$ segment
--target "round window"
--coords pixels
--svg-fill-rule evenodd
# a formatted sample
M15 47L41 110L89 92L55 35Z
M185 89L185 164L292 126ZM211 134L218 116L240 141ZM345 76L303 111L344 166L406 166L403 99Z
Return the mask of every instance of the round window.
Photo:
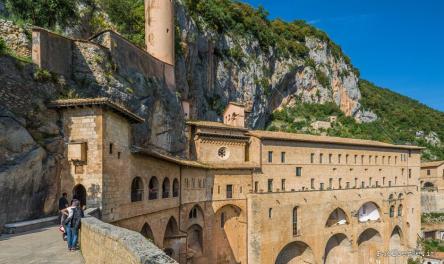
M228 149L226 147L222 147L218 149L218 153L217 153L219 158L224 160L228 159L230 153Z

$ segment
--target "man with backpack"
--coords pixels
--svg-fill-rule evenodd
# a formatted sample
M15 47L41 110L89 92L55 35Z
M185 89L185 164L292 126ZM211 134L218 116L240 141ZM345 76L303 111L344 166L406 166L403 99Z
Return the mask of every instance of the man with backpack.
M78 231L80 227L81 222L81 218L84 216L83 213L82 209L80 207L80 201L75 199L72 202L72 206L68 208L68 216L64 222L66 230L67 236L68 249L71 251L77 250Z

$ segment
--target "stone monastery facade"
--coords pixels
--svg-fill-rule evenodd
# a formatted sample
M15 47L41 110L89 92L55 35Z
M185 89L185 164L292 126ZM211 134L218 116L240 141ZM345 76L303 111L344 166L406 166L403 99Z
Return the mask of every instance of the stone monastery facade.
M188 160L172 156L153 149L144 149L131 145L131 124L143 122L142 118L107 99L73 99L53 102L50 106L59 110L68 147L67 154L71 169L62 172L62 190L73 194L89 207L101 207L102 220L143 234L180 263L406 263L404 258L378 256L378 251L415 249L420 227L420 203L418 185L420 170L420 148L412 146L400 146L370 141L253 130L249 130L241 126L245 112L240 104L229 104L224 117L225 122L187 121L187 133L189 141Z
M49 105L59 112L67 147L68 166L62 170L61 191L81 200L83 206L100 208L102 221L142 233L179 263L240 263L244 264L325 263L406 263L406 257L387 256L387 251L404 251L415 248L420 229L420 199L419 184L421 147L394 145L371 141L245 129L245 123L248 113L242 104L229 103L223 115L223 122L191 121L186 122L186 133L188 141L186 158L179 158L154 147L142 148L132 143L132 124L144 123L144 119L106 98L56 100ZM121 60L116 62L123 71L126 63L146 69L145 73L163 77L169 89L174 89L174 10L172 1L146 0L147 45L149 56L141 50L136 50L137 56L122 56L117 47L129 47L129 43L121 40L115 33L107 32L92 39L100 42ZM55 38L66 51L63 55L70 59L73 42L41 30L34 32L34 39L39 40L33 47L33 58L37 65L69 75L70 68L47 54L53 54L50 40ZM182 115L190 117L190 104L184 100ZM128 57L144 59L136 60L124 60Z

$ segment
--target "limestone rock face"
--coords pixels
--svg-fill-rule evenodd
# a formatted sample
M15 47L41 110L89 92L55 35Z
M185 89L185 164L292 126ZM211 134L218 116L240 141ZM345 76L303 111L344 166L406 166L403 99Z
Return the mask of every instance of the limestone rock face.
M305 62L297 58L284 58L276 55L276 51L271 48L267 53L263 51L256 40L248 37L238 36L234 38L228 35L215 33L208 29L199 30L195 22L187 14L186 10L181 1L177 1L176 10L176 19L179 27L182 52L178 52L176 60L176 76L177 86L181 94L192 102L191 117L197 119L219 120L222 108L230 101L236 101L244 103L252 112L249 117L248 122L251 128L264 128L271 114L275 110L285 106L291 106L301 101L315 103L335 102L346 115L355 117L358 121L370 122L375 120L376 115L368 111L363 114L359 102L361 95L358 85L358 79L350 65L345 62L344 58L335 58L329 49L327 43L314 38L307 38L305 42L309 52L310 59L314 61L315 65L307 66ZM318 74L324 74L331 85L321 84L318 78ZM226 54L239 54L233 57Z
M9 47L17 53L15 54L25 57L31 57L31 39L29 34L28 36L29 28L25 27L21 27L13 24L11 21L0 19L0 35L4 40ZM0 15L2 12L2 3L0 3Z

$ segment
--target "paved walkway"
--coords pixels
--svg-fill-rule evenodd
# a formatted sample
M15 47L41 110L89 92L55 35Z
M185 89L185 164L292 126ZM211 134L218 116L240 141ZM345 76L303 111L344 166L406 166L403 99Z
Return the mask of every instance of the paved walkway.
M83 264L84 261L80 251L70 252L68 251L66 242L62 240L62 236L57 227L48 227L14 235L0 235L0 264L11 264L15 263L26 264L41 264L45 263L63 264L67 263L74 264Z

